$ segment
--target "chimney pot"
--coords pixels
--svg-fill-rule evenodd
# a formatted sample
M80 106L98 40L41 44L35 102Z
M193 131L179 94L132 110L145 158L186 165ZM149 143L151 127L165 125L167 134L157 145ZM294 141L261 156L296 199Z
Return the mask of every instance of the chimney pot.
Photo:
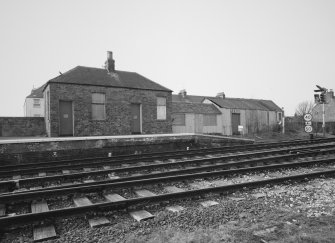
M225 93L223 92L221 92L217 94L216 97L224 99L225 97Z
M108 72L108 73L112 73L115 72L115 62L113 58L113 53L111 51L107 51L107 61L105 63L106 68Z
M112 61L113 57L113 52L109 51L107 51L107 57L108 61L110 58Z
M180 91L179 94L180 95L184 98L186 97L187 93L185 89L184 89Z

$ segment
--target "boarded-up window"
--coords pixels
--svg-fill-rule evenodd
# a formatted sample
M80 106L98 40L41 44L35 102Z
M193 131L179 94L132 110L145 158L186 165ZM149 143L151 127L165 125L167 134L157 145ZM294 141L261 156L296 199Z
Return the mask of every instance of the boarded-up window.
M203 125L206 126L216 126L217 124L217 115L215 114L204 114L203 117Z
M157 119L160 120L165 120L166 118L166 98L162 97L157 97Z
M106 119L105 104L105 94L101 93L92 93L92 119L95 120L104 120Z
M173 114L173 125L185 126L185 114L181 114L182 113L178 114Z

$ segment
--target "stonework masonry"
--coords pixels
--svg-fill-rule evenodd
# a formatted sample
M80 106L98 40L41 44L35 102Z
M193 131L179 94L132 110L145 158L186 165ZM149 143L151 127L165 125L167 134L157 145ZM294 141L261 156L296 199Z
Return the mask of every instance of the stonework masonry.
M165 91L146 90L136 89L120 88L86 85L54 83L49 83L48 87L44 90L44 97L46 97L46 91L50 91L50 124L48 115L45 116L47 127L48 136L55 137L59 136L59 100L72 101L74 122L74 136L121 135L131 134L131 114L130 105L133 103L141 104L142 114L142 134L153 134L172 133L171 108L171 92ZM105 93L106 101L106 119L101 121L92 120L92 92ZM157 97L166 97L166 120L157 120Z
M56 160L73 159L93 157L106 157L119 155L140 154L156 152L183 150L203 148L217 147L250 143L254 142L253 140L219 136L214 136L194 134L162 134L158 135L136 135L120 136L82 137L54 138L22 139L6 141L0 139L0 160L3 165L8 165L22 163L43 162L51 160Z
M15 137L36 136L42 136L46 134L45 129L44 117L0 117L0 137Z

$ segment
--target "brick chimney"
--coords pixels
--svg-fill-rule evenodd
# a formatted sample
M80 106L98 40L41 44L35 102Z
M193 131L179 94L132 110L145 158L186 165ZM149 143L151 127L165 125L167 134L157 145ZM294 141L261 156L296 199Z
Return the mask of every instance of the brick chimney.
M115 62L113 58L113 53L111 51L107 51L107 59L105 63L105 68L107 69L108 73L114 73L115 71Z
M184 89L180 91L179 94L180 95L184 98L186 97L187 93L185 89Z
M221 92L217 94L216 97L224 99L225 97L225 93L223 92Z

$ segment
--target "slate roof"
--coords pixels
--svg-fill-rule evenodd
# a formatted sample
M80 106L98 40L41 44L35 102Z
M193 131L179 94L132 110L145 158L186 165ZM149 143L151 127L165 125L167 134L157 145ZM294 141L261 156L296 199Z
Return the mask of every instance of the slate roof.
M90 85L98 86L115 87L126 88L139 89L152 90L173 92L171 90L135 72L121 71L117 70L113 73L109 74L106 69L78 66L48 81L48 83L63 83L67 84Z
M179 94L177 95L173 94L172 97L172 102L180 102L197 103L202 103L202 101L207 97L203 96L187 95L185 96L187 97L181 97L183 96Z
M250 99L230 98L224 98L224 99L216 97L207 97L207 100L208 99L217 105L222 108L233 109L238 109L255 110L276 111L282 111L274 102L270 100Z
M177 102L172 102L172 113L186 113L205 114L221 114L221 112L212 104L195 103Z
M181 94L173 94L172 97L172 102L198 103L202 103L202 101L206 98L208 99L220 107L230 109L245 109L256 110L277 111L282 111L273 101L269 100L253 99L231 98L227 97L223 99L218 97L203 96L187 95L183 98Z
M46 84L43 85L38 88L32 90L30 95L29 95L25 98L43 98L43 91Z

